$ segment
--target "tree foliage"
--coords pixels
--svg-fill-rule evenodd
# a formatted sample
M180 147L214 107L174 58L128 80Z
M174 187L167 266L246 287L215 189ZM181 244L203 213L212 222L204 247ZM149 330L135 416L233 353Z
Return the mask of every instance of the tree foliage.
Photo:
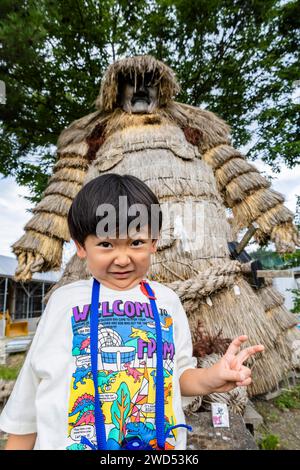
M261 262L264 269L287 269L300 267L300 250L298 249L293 253L289 254L285 254L281 255L264 247L257 250L250 253L250 254L253 259L257 259Z
M132 54L151 53L174 68L182 87L178 100L209 109L224 118L232 127L233 142L237 147L249 145L249 159L260 157L277 171L283 163L290 167L296 166L300 148L299 130L300 118L300 104L291 98L298 78L300 5L298 1L258 0L122 0L18 0L14 1L2 0L0 6L0 40L1 44L0 79L6 82L7 103L0 106L1 122L0 172L5 176L14 175L19 183L31 187L33 200L37 201L46 185L55 157L55 146L59 133L72 121L94 110L93 103L97 95L104 70L113 60Z

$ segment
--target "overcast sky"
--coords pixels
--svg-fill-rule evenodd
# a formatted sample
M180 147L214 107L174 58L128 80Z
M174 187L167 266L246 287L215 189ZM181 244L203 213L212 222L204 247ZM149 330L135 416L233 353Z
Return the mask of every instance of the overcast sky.
M24 232L23 227L32 216L33 215L27 211L34 206L24 197L30 195L29 191L27 188L19 186L13 178L2 178L0 181L1 188L0 195L0 255L11 256L15 257L11 250L10 246L23 235ZM74 251L74 243L66 243L64 251L64 262L68 261L67 260Z
M18 186L13 178L2 178L0 181L1 186L0 199L0 255L13 256L10 246L23 235L23 228L32 215L27 210L33 207L24 197L29 195L29 191L27 188ZM283 168L280 174L274 174L270 171L269 167L261 162L256 161L255 165L266 174L273 176L273 188L284 194L286 200L286 204L288 208L295 212L296 202L296 195L300 195L300 167L290 170ZM64 265L74 252L74 243L65 244L64 253Z

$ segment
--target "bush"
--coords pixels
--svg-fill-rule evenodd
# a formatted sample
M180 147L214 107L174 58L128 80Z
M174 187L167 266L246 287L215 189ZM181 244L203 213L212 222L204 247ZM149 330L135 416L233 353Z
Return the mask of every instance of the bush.
M280 441L279 436L272 434L268 434L263 436L259 443L259 448L262 450L278 450L280 446Z

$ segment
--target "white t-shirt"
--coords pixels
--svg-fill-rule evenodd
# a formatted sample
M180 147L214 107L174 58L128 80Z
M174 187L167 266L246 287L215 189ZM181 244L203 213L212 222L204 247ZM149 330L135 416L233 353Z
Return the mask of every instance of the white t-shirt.
M52 294L43 313L30 348L11 395L0 417L0 429L11 434L38 433L34 449L77 450L90 448L80 443L81 436L87 437L92 443L96 443L94 416L94 384L91 372L90 341L90 312L93 277L60 287ZM105 416L106 438L110 449L117 448L125 437L135 435L155 447L155 395L156 337L155 323L149 300L143 293L140 284L129 290L117 291L100 285L98 336L98 384L102 410ZM185 423L179 384L179 379L184 370L197 367L196 358L192 356L192 342L186 314L176 293L162 284L146 279L156 295L156 302L160 317L163 345L164 387L166 430L173 425ZM167 448L186 449L186 428L176 428L167 440Z

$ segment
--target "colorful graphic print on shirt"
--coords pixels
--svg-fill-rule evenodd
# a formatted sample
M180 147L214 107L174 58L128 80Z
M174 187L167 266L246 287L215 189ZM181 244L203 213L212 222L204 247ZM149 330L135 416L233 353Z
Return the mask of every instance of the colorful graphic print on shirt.
M111 303L107 302L99 302L98 341L98 386L105 422L108 450L120 449L123 440L137 437L156 449L155 414L156 347L156 331L154 317L149 303L145 303L116 300ZM86 446L80 443L81 436L85 436L96 446L94 407L94 386L91 369L90 342L90 304L81 307L77 306L72 308L73 349L72 353L75 359L75 370L72 376L69 406L68 450L86 450ZM172 426L176 425L172 404L173 395L172 388L175 349L173 338L173 325L172 318L166 310L160 309L161 324L163 343L164 388L165 406L165 433ZM177 430L172 430L166 444L166 449L174 449Z

